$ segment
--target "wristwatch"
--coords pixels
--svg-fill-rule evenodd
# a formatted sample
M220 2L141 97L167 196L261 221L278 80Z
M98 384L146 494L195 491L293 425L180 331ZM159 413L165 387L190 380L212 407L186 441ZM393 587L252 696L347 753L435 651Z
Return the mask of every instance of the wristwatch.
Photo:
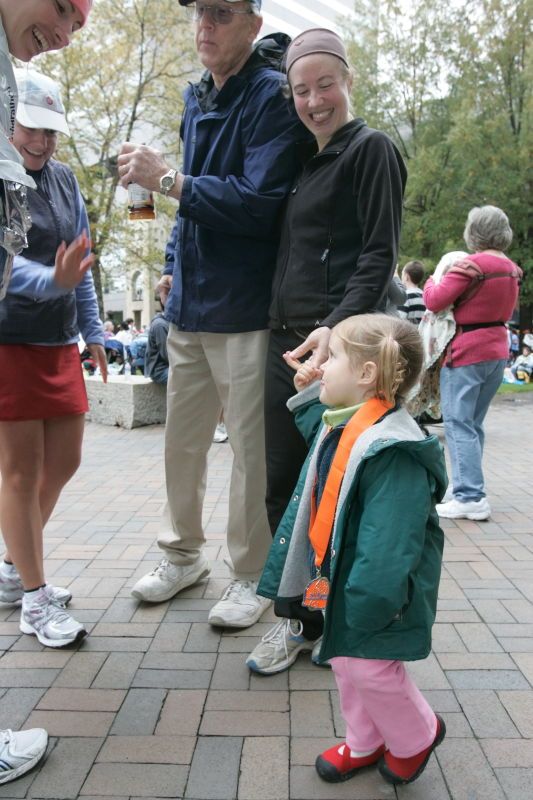
M177 170L171 169L161 177L159 181L160 189L160 193L167 196L175 184L177 175Z

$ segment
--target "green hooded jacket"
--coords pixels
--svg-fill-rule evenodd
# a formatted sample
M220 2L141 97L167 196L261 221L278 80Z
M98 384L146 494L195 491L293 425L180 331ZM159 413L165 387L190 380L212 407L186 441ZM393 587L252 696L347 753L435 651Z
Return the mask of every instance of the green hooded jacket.
M331 588L325 615L325 625L320 661L337 656L398 660L417 660L427 657L431 648L431 631L435 618L444 538L435 509L447 486L447 478L442 448L436 436L425 437L405 409L400 408L388 414L360 436L352 451L340 492L331 545ZM291 501L276 533L258 588L258 594L274 599L278 597L291 600L301 596L309 579L308 538L310 494L314 480L316 455L326 428L320 422L323 407L317 402L315 389L311 387L288 401L300 430L310 439L319 428Z

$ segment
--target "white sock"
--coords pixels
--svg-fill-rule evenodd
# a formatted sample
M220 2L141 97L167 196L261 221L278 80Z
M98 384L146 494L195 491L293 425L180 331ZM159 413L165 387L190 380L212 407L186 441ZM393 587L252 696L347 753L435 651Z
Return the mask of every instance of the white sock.
M374 753L377 748L375 748L369 751L356 751L350 750L350 757L353 758L361 758L369 756Z

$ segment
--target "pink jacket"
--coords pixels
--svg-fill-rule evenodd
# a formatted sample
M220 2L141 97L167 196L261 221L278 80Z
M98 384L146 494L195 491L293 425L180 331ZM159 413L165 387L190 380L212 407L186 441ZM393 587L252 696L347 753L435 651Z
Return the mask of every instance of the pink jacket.
M446 352L445 366L456 367L487 361L508 358L507 332L504 326L480 328L471 331L463 332L460 326L497 321L506 322L511 318L517 302L519 287L517 274L521 274L520 269L508 258L503 258L487 253L478 253L467 258L473 262L486 274L493 272L508 272L509 276L497 277L481 282L473 295L453 308L457 327L457 331ZM447 273L437 285L430 276L424 287L424 302L429 310L437 312L456 302L472 283L472 278L467 274L452 271Z

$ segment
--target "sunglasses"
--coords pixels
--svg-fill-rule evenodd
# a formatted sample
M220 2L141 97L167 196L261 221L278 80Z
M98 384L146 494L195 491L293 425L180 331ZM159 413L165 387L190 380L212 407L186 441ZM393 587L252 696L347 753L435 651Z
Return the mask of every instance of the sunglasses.
M212 21L216 24L226 25L231 24L234 16L241 15L246 15L254 13L252 9L244 10L236 10L218 5L208 5L201 3L196 3L192 11L193 19L199 22L207 11Z

